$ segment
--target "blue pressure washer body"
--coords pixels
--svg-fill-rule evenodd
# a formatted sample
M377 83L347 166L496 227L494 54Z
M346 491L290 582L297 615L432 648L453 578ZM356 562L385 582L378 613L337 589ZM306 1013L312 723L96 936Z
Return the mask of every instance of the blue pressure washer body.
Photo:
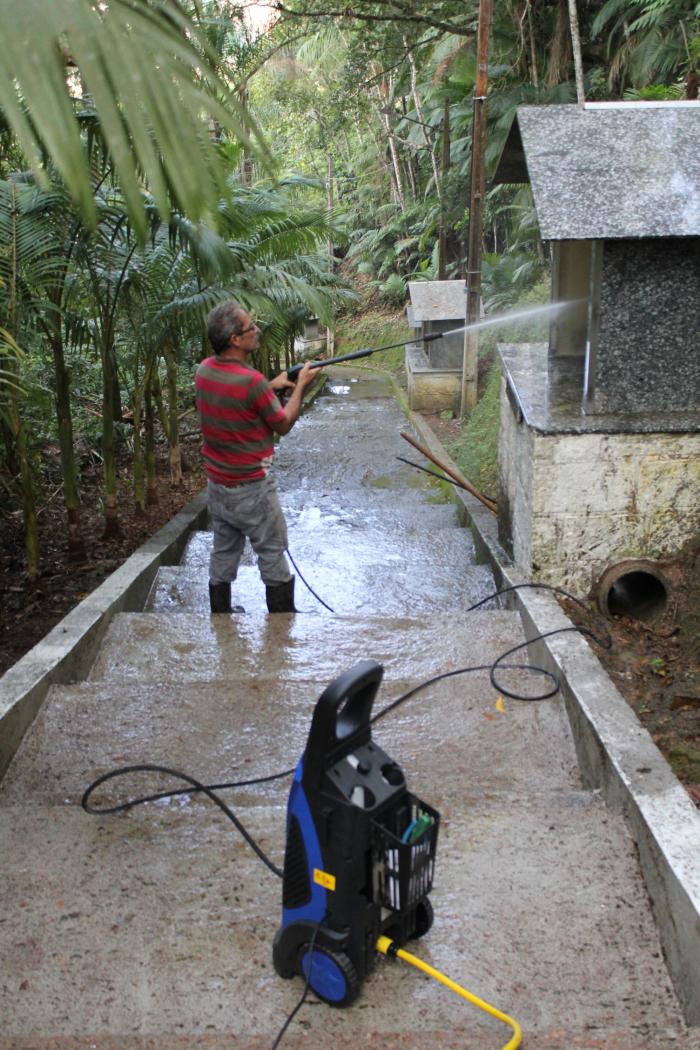
M428 895L432 886L440 814L408 791L402 769L372 741L370 719L373 702L383 675L382 665L366 659L339 676L326 688L316 704L306 748L296 770L288 801L282 920L274 940L273 961L277 973L286 979L301 974L318 997L335 1006L347 1006L356 998L365 977L375 965L377 938L384 933L399 947L428 931L434 918Z

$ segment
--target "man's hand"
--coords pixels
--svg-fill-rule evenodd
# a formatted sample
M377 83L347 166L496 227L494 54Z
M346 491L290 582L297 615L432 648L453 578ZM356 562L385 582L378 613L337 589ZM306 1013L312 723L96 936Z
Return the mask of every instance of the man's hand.
M270 381L271 388L276 391L295 387L299 382L303 391L314 379L316 370L311 368L311 362L305 362L295 379L291 380L286 370Z
M299 374L297 382L302 385L302 389L304 389L310 385L316 377L316 373L319 369L312 369L311 362L307 361L304 364Z
M315 378L314 371L311 367L311 362L305 362L298 375L296 383L291 383L286 372L279 375L270 384L273 389L280 389L286 386L293 386L291 394L282 402L286 419L271 424L273 430L277 433L282 435L287 434L298 418L301 411L303 395L305 390Z

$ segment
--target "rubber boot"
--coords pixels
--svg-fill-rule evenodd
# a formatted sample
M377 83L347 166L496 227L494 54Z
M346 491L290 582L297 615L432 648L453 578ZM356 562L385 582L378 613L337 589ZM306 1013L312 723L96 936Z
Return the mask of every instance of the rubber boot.
M209 585L210 609L212 614L225 613L242 613L246 610L241 606L231 606L231 586L230 582L225 582L213 584L210 580Z
M293 575L289 580L284 583L271 586L266 586L266 596L268 611L272 613L296 612L297 611L294 605L294 592L295 578Z

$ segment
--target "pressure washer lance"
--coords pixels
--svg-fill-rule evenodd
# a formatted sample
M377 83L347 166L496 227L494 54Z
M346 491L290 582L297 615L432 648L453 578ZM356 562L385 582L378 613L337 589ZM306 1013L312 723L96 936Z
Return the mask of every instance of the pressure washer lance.
M312 369L363 358L379 352L402 347L416 343L426 343L457 334L503 324L543 314L552 314L576 304L570 302L551 303L498 315L444 332L431 333L424 336L414 336L407 340L375 348L364 348L331 359L309 362ZM286 370L290 381L295 382L303 366L303 361Z
M313 369L361 358L386 350L402 347L415 342L427 342L442 338L444 333L433 333L422 337L415 337L409 340L375 348L365 348L329 359L320 361L311 361L309 366ZM287 375L291 382L295 382L303 366L302 362L287 369Z

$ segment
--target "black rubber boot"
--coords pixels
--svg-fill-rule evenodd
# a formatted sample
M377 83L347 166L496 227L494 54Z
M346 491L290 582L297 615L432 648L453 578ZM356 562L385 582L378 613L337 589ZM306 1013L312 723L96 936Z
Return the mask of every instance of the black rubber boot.
M294 592L295 578L293 575L288 582L266 587L266 594L267 606L270 613L276 613L295 612L297 611L294 605Z
M246 612L242 606L231 606L231 584L227 582L213 584L210 580L209 585L210 609L212 614L223 613L241 613Z

